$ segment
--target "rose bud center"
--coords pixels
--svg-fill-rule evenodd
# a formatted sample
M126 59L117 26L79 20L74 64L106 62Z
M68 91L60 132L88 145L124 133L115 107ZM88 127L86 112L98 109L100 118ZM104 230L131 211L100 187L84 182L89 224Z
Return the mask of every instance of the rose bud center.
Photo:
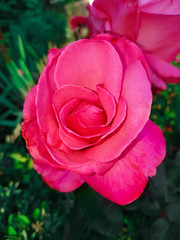
M104 110L99 106L87 101L81 101L68 115L66 120L68 127L76 132L80 133L81 131L81 127L84 128L92 127L94 126L105 125L107 120L106 115L104 112Z

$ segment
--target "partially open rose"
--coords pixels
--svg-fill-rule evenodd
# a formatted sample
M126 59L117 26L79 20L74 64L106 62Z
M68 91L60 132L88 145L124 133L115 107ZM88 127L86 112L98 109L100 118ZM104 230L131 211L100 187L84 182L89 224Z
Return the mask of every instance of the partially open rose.
M152 80L154 91L157 91L166 89L166 83L176 83L180 82L180 69L168 64L174 60L176 56L180 51L180 1L176 0L105 0L95 0L92 5L88 5L90 23L92 27L91 32L99 33L106 32L112 32L128 38L140 46L145 55L151 68Z
M71 19L70 24L71 30L74 31L74 36L76 40L79 39L85 38L89 38L92 34L91 27L92 29L92 27L88 18L87 17L77 16L73 16Z
M146 61L140 49L132 42L107 34L101 34L90 40L79 40L62 49L52 49L48 55L47 64L38 83L29 93L26 98L23 111L24 121L22 125L23 135L26 141L27 147L34 160L34 167L47 183L53 188L62 192L72 191L79 187L84 181L105 197L118 204L127 204L138 198L144 189L149 177L155 175L157 166L161 163L165 155L165 141L160 129L153 123L149 119L152 97L148 68Z

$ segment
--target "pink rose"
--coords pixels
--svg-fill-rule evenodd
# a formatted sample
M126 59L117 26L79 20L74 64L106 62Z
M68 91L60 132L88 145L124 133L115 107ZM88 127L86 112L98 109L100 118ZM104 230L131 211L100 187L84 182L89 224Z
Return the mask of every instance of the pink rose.
M34 168L52 188L62 192L69 192L78 188L84 181L105 197L118 204L127 204L138 198L145 188L149 176L155 175L157 166L161 163L165 155L165 141L161 131L149 118L151 107L152 96L147 63L141 51L134 43L109 34L101 34L90 40L79 40L62 49L51 49L47 59L47 65L44 70L37 85L30 91L26 98L23 111L24 120L22 124L23 136L25 138L27 147L34 160Z
M89 19L96 33L100 33L106 31L113 32L126 37L138 44L145 55L151 68L153 86L155 91L163 90L167 88L165 83L176 83L180 82L180 70L168 63L174 60L178 53L180 53L180 1L176 0L123 0L105 0L95 0L92 6L88 5L89 15Z

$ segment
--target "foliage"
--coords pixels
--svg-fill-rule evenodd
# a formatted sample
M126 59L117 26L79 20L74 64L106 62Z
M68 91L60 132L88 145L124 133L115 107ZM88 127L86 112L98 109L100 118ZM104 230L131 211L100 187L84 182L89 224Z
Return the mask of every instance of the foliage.
M23 0L8 0L10 1L0 0L0 26L3 32L6 36L6 43L9 47L12 42L16 45L16 39L17 35L21 35L31 46L40 57L47 51L47 42L49 41L53 42L57 44L64 43L66 39L65 36L66 21L65 17L63 13L64 9L62 3L60 8L61 12L55 12L49 3L49 9L44 9L42 2L44 1L34 0L27 1ZM64 4L68 1L63 1ZM41 34L38 32L41 31Z
M1 113L0 118L0 128L2 132L5 131L8 126L11 132L12 128L16 128L16 127L22 120L22 110L23 104L25 97L29 91L35 84L39 77L39 76L43 69L46 62L46 58L39 59L38 55L35 52L27 42L24 44L21 37L19 35L17 38L17 47L15 48L12 44L12 49L17 49L16 50L17 57L4 64L7 67L3 73L0 69L0 91L2 92L0 98ZM14 51L12 50L12 56Z
M56 239L55 235L62 232L64 220L69 210L69 204L68 196L60 194L48 188L32 168L32 160L26 152L24 144L21 137L19 137L14 145L10 143L0 146L0 150L1 158L0 162L1 166L0 179L1 184L0 187L0 222L1 226L0 231L0 239ZM41 194L39 195L40 190Z
M162 92L162 93L157 95L154 97L154 101L152 106L151 119L162 129L167 141L167 142L171 142L171 145L176 152L180 147L180 143L179 139L180 133L180 123L179 125L180 119L180 115L178 114L180 111L180 86L179 84L173 85L174 84L169 84L167 90ZM179 67L180 69L180 64Z

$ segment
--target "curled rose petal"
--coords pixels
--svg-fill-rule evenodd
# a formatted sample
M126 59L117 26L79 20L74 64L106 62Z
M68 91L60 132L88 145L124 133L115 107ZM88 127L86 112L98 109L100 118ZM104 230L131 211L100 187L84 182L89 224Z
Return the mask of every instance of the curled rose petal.
M114 99L112 95L110 95L108 91L107 91L103 88L99 86L97 86L97 92L101 103L105 112L106 112L107 120L107 124L109 124L112 120L115 114L116 110L116 104Z

